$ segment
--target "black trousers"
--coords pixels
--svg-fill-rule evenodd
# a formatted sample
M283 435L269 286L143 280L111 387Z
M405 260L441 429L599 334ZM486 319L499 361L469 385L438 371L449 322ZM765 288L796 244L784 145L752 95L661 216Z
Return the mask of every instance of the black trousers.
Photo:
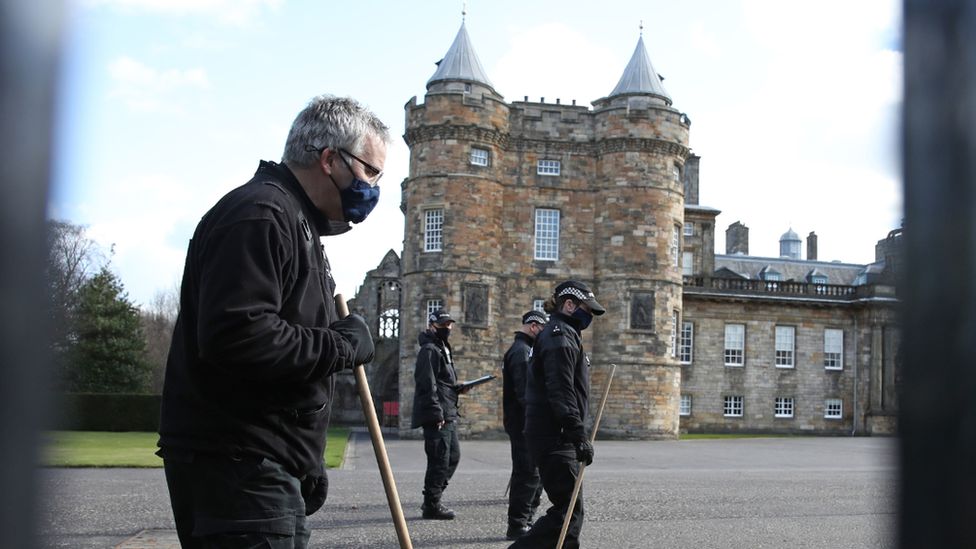
M536 521L528 534L518 539L510 548L520 548L539 549L555 547L566 515L574 486L580 470L580 465L575 456L575 449L571 444L560 442L558 438L542 437L528 437L527 441L531 454L536 461L544 489L552 505L543 516ZM566 538L563 547L569 549L578 548L583 518L583 494L581 490L573 510Z
M510 480L508 515L508 522L510 526L526 526L531 520L540 503L542 486L539 473L528 447L525 437L522 433L509 433L511 449L512 469Z
M278 549L304 549L308 546L310 531L306 525L305 508L299 480L274 461L254 456L231 457L205 454L168 455L164 456L164 466L171 503L182 549L200 549L264 547Z
M439 430L436 425L423 427L427 464L424 482L424 504L437 504L454 473L460 460L460 449L456 429L456 422L451 421L444 424Z

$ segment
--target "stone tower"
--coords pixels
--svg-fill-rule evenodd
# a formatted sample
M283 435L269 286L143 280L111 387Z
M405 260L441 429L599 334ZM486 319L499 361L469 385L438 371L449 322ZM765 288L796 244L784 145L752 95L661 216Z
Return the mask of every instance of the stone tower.
M401 267L402 297L400 359L401 432L408 436L413 394L413 371L418 333L426 327L427 308L441 304L459 321L451 340L460 379L500 372L501 358L523 313L548 297L556 283L571 278L588 282L609 311L584 332L584 344L592 360L592 391L599 395L611 363L617 364L617 377L601 425L601 434L618 437L669 438L677 435L680 370L674 355L682 301L681 259L685 168L690 120L673 108L640 38L620 81L608 96L593 102L593 109L573 104L521 101L506 103L494 88L479 61L463 23L456 38L429 81L422 105L414 96L406 105L406 141L410 149L410 173L402 184L405 236ZM460 429L466 436L501 433L501 383L491 383L462 397Z

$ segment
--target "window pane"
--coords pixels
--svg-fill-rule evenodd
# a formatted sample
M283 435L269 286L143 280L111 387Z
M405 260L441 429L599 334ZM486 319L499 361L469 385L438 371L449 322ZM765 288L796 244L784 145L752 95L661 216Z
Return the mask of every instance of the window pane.
M777 397L775 400L774 416L780 418L792 418L794 414L794 399L791 397Z
M729 324L725 326L725 346L724 359L726 365L739 366L744 364L744 330L745 326L740 324Z
M723 415L727 417L741 417L743 414L743 396L725 396L723 406Z
M685 222L683 228L683 234L686 236L693 236L694 234L694 223L692 222Z
M561 169L560 161L556 160L539 160L537 164L537 174L542 175L560 175L560 167Z
M443 210L439 209L425 210L424 225L424 251L429 252L442 251L443 218Z
M841 419L843 416L843 401L840 399L825 399L825 410L824 417L830 419Z
M843 330L835 329L825 329L824 334L824 367L827 369L843 369Z
M472 165L483 166L488 166L489 153L487 149L476 148L472 148L470 155L470 162Z
M534 259L539 260L558 260L559 256L559 222L560 214L559 210L551 209L537 209L535 223L535 246Z
M680 397L679 411L679 415L686 416L691 415L692 405L692 399L691 395L682 394Z
M794 346L795 328L788 326L776 326L775 331L775 365L779 367L794 367Z
M679 266L680 229L679 225L675 225L672 232L671 251L672 263L675 268Z
M682 272L683 276L692 276L694 273L694 257L693 252L683 252L682 257Z
M430 314L439 309L442 308L442 300L438 299L427 300L426 311L426 315L428 318Z
M691 363L693 356L693 323L689 322L682 322L681 339L679 346L679 361L686 364Z

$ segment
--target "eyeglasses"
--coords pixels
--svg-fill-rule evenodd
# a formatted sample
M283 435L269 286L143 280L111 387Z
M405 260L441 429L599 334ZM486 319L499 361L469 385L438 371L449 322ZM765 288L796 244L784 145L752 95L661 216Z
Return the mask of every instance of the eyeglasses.
M351 173L353 169L343 155L346 154L363 165L365 173L367 177L367 182L372 186L376 186L383 174L383 170L380 170L343 148L335 149L339 152L339 156ZM320 154L329 147L315 147L308 144L305 148L306 152L315 152Z
M337 150L340 152L340 156L343 160L349 170L352 171L352 168L343 156L343 153L349 156L360 163L363 167L367 177L367 181L371 186L375 186L381 178L383 174L383 170L378 169L364 160L358 157L347 150L341 148Z

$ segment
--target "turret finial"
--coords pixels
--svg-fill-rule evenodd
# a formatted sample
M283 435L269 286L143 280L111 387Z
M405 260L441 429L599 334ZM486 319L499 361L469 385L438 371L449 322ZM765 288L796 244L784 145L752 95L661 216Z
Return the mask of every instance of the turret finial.
M641 38L643 34L643 28L644 28L643 24L643 20L640 20L639 31L640 29L640 34Z
M466 4L467 4L466 0L462 2L462 23L464 23L466 16Z

